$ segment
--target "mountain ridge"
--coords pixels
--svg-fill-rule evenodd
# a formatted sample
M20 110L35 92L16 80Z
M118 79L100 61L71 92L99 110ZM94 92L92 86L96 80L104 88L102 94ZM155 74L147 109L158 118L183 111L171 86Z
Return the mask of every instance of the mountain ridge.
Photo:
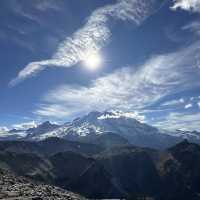
M74 149L60 149L60 152L55 151L48 154L36 154L30 151L18 152L9 151L7 148L1 149L0 158L0 169L6 170L9 169L18 176L24 176L35 181L57 186L82 195L88 198L97 199L106 199L110 198L119 199L123 198L128 199L138 199L141 197L150 198L154 200L176 200L180 199L185 200L195 200L199 199L200 189L199 185L200 181L200 175L199 171L200 163L200 145L185 140L170 148L165 150L157 150L149 148L134 146L130 144L125 144L109 147L111 148L104 147L101 151L94 154L85 154L82 148L79 152ZM71 144L62 139L52 137L50 142L55 141L55 143L61 140L66 144ZM8 145L14 144L15 146L15 142L8 142ZM6 146L5 142L0 141L0 148L2 143ZM31 142L25 141L28 145L29 146ZM36 144L41 142L37 140ZM50 147L54 149L55 145Z
M130 143L134 145L139 146L154 148L167 148L185 139L200 144L200 133L196 131L191 132L187 131L176 130L176 131L161 130L147 124L141 122L137 120L130 114L115 111L111 112L102 112L94 111L82 117L77 118L71 122L65 123L62 125L53 124L48 121L38 125L38 126L24 131L18 130L12 130L5 134L0 136L0 140L23 140L38 141L43 140L49 137L57 137L64 138L68 140L83 142L89 142L100 135L104 135L108 133L112 133L118 135L122 137Z

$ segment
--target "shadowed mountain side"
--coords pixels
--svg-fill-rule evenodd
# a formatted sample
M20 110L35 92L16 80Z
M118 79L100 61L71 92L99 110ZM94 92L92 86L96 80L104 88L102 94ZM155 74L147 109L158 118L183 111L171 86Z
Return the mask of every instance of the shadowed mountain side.
M80 153L85 154L92 155L101 152L103 149L103 147L93 144L82 143L73 141L70 141L58 138L48 138L44 140L39 142L21 141L1 141L0 144L0 150L2 151L18 153L34 153L40 155L52 155L56 153L67 151L71 151Z
M44 183L56 185L68 190L79 193L89 198L122 198L133 199L137 197L150 197L156 200L176 200L180 199L185 200L198 200L200 192L200 146L184 140L184 141L169 149L163 151L146 148L136 147L126 143L117 146L113 145L109 148L105 147L100 152L91 155L78 152L76 149L53 154L42 154L42 155L31 153L29 148L28 153L16 153L1 149L0 158L0 168L8 169L16 173ZM42 142L44 146L48 140L53 141L59 141L58 145L62 139L52 138ZM35 142L35 149L39 143L41 146L41 142ZM97 141L101 142L101 138Z

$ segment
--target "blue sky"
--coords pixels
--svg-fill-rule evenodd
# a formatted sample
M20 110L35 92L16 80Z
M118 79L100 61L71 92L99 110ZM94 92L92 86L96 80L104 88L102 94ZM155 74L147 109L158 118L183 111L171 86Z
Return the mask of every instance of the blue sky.
M32 124L47 120L62 122L70 121L75 117L80 116L93 110L119 110L133 113L138 120L163 128L195 130L200 130L200 2L196 0L97 0L58 0L0 0L0 115L0 127L12 127L21 124ZM98 54L103 61L97 70L89 70L83 61L87 54Z

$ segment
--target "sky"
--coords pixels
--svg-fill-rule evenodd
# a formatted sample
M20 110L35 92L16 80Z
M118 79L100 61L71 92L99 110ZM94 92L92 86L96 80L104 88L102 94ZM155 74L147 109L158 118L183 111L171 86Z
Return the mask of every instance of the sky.
M75 0L0 0L0 130L5 130L9 128L25 126L31 127L38 123L48 120L59 123L63 123L92 111L119 110L126 113L130 113L140 121L164 129L200 130L200 0L194 0ZM94 58L98 59L98 67L90 68L88 64L94 64Z

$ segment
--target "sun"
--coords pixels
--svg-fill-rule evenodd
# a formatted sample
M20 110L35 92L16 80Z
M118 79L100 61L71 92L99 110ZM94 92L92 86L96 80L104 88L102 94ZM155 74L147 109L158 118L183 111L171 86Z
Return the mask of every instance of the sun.
M102 59L100 54L97 52L87 52L83 59L84 65L85 66L89 69L92 70L96 70L100 67L102 63Z

